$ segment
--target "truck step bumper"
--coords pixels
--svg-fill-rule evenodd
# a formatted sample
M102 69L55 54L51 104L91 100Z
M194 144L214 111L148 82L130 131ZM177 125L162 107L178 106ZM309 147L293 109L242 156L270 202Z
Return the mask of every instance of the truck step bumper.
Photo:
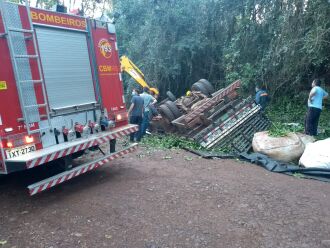
M130 146L118 152L108 154L94 161L83 164L72 169L61 173L46 179L28 186L29 193L31 196L39 193L49 189L55 186L65 182L73 178L81 175L87 172L98 168L108 163L113 160L136 150L138 144L135 143Z
M116 128L110 131L101 132L86 138L77 139L73 141L60 144L56 145L32 152L23 156L17 158L7 159L5 160L10 172L10 167L18 168L18 164L21 168L20 170L29 169L39 166L46 163L77 152L84 150L88 148L108 142L113 139L116 139L127 135L138 130L138 126L136 125L129 124L123 127Z

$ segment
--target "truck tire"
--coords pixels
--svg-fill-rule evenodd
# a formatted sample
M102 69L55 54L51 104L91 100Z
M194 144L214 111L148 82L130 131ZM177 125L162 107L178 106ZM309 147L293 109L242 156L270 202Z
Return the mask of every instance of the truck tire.
M168 107L167 105L163 104L159 107L159 110L163 117L164 117L170 121L170 122L174 120L175 118L175 117L171 111Z
M182 115L175 103L171 101L166 101L165 105L170 109L174 116L176 118L180 117Z
M197 82L193 84L191 88L193 92L194 91L199 91L204 94L204 95L209 96L210 94L206 87L200 82Z
M174 95L171 91L167 91L166 94L169 100L174 101L172 102L176 101L176 97Z
M198 82L202 83L207 90L208 90L209 94L211 94L215 92L215 90L213 86L208 80L204 79L200 79Z

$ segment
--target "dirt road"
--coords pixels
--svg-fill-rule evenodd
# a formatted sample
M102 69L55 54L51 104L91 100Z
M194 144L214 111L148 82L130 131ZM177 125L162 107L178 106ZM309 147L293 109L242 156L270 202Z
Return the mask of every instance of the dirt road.
M0 221L0 242L5 244L0 247L32 248L111 247L119 248L196 247L243 248L265 247L276 247L305 248L330 247L330 184L270 173L261 168L233 160L205 160L181 150L167 151L148 151L141 147L138 152L116 161L109 167L100 168L96 171L74 179L63 185L34 197L28 197L24 187L31 180L31 175L26 173L1 178L0 187L1 210Z

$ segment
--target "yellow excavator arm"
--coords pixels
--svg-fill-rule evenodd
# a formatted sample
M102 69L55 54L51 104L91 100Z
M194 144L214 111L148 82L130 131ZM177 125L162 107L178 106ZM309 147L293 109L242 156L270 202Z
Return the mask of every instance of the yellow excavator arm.
M158 89L150 87L145 80L144 75L140 69L126 56L121 56L120 60L121 64L121 70L124 71L130 75L137 83L143 87L147 87L153 92L157 95L159 95L159 93Z

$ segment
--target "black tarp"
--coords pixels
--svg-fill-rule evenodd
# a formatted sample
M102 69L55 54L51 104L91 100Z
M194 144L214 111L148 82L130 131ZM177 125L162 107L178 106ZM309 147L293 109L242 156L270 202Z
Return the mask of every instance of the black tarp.
M313 179L328 182L330 182L330 169L320 168L307 168L299 167L298 165L277 161L263 154L257 153L250 153L252 154L244 153L239 154L239 158L249 162L253 164L256 164L272 172L282 173L290 175L294 175L298 173L302 175L305 178Z
M277 161L263 154L257 153L253 153L247 154L249 153L234 154L218 153L198 151L187 148L184 149L188 151L207 159L216 158L226 159L237 158L244 161L250 162L251 164L255 164L261 166L269 171L278 173L282 173L293 176L296 175L300 177L322 181L326 182L330 182L330 169L320 168L302 168L295 164Z

